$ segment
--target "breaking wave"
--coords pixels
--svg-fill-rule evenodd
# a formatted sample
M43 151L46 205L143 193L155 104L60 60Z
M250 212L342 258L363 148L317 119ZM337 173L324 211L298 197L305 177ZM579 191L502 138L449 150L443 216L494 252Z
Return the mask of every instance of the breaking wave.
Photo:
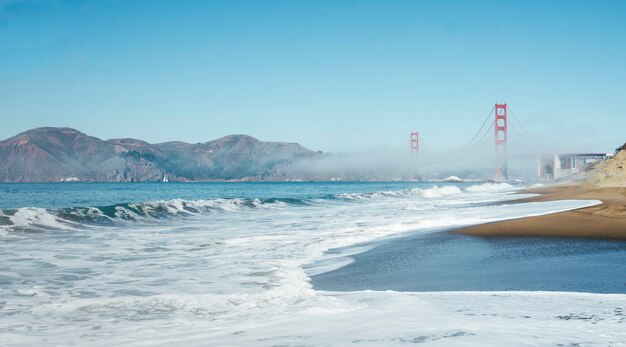
M125 203L106 206L92 207L75 207L52 209L29 207L0 211L0 233L4 234L8 231L29 231L46 229L61 230L70 230L78 227L104 225L114 225L119 223L138 222L148 222L163 219L199 215L218 212L237 212L251 210L306 206L327 203L331 201L352 202L381 199L428 199L445 198L452 195L495 192L513 189L511 185L504 183L495 184L490 183L466 187L462 189L454 185L434 186L430 188L418 188L393 191L383 191L352 193L345 193L305 199L289 198L269 198L265 199L235 198L223 198L207 200L188 200L178 199L131 203Z
M462 189L455 185L435 186L431 188L422 189L418 188L395 191L385 191L362 193L347 193L335 195L338 199L347 200L359 200L385 198L401 198L412 197L435 198L439 198L447 196L461 194L465 191L470 193L496 191L500 191L509 189L513 189L513 186L506 184L506 188L505 188L499 184L486 183L486 184L472 186ZM491 188L491 186L498 186L498 189Z
M284 207L290 205L299 206L309 204L305 201L297 199L249 199L238 198L232 199L197 200L189 201L178 199L145 202L141 203L128 203L97 207L75 207L55 209L49 209L30 207L0 211L0 230L26 230L51 229L58 230L71 229L76 226L103 225L110 225L121 222L150 221L168 218L199 215L215 212L234 212L247 209L267 209Z
M506 183L485 183L478 185L473 185L466 188L465 187L465 191L477 193L483 192L481 193L498 192L505 191L514 189L513 185Z

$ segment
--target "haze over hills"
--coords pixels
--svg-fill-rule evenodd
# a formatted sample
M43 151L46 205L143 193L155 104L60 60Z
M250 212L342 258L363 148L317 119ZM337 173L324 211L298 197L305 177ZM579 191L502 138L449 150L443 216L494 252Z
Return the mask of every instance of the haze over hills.
M182 142L169 142L154 144L135 139L117 139L103 140L90 136L71 128L42 127L30 130L0 142L0 182L46 182L68 180L113 182L128 181L140 182L147 181L161 181L165 175L171 181L238 180L255 179L286 179L290 165L299 160L323 156L323 154L309 150L296 143L272 142L264 142L247 135L232 135L208 142L193 144Z
M151 144L142 140L129 138L102 140L71 128L44 127L29 130L0 142L0 182L48 182L71 181L112 182L149 182L162 181L166 176L169 181L258 181L262 180L273 181L299 180L312 181L344 180L351 181L388 181L409 179L410 159L403 148L376 149L347 154L327 154L310 150L296 143L274 142L265 142L247 135L229 135L216 140L194 144L176 141ZM464 152L421 156L419 163L413 162L419 179L435 180L454 175L467 179L479 180L492 178L492 160L487 156L477 157L477 153ZM534 171L534 161L530 171L524 169L516 177Z

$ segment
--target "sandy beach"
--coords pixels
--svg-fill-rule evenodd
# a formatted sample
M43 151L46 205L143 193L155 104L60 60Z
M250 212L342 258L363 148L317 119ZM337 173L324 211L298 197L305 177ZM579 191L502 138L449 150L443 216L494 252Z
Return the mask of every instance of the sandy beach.
M601 205L570 211L535 217L531 217L479 225L457 230L461 234L488 236L536 236L626 239L626 187L603 187L587 183L583 183L527 189L521 193L528 193L539 194L538 196L520 200L520 202L547 201L575 199L591 199L603 201Z

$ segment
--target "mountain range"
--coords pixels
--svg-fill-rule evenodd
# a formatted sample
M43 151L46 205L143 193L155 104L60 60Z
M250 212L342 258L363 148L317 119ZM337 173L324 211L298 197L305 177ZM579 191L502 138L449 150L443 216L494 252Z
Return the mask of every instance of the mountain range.
M131 138L102 140L71 128L41 127L27 131L0 142L0 182L44 182L67 181L128 182L162 181L166 176L168 181L256 180L284 180L289 177L291 165L301 160L320 157L325 155L308 149L296 143L274 142L264 142L248 135L232 135L208 142L192 144L178 141L153 144Z

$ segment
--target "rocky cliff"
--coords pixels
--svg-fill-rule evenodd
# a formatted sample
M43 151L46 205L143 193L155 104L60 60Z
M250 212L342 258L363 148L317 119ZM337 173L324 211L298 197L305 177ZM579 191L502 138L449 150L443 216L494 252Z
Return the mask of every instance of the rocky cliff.
M601 186L612 187L626 187L626 143L615 156L598 163L589 170L586 175L588 181Z
M75 129L44 127L30 130L0 142L0 182L43 182L67 180L94 181L161 181L166 174L171 181L260 179L279 179L288 175L290 165L298 160L320 156L317 152L311 151L295 143L264 142L246 135L233 135L209 142L194 144L179 142L171 142L152 144L136 139L113 139L105 141L85 134Z

